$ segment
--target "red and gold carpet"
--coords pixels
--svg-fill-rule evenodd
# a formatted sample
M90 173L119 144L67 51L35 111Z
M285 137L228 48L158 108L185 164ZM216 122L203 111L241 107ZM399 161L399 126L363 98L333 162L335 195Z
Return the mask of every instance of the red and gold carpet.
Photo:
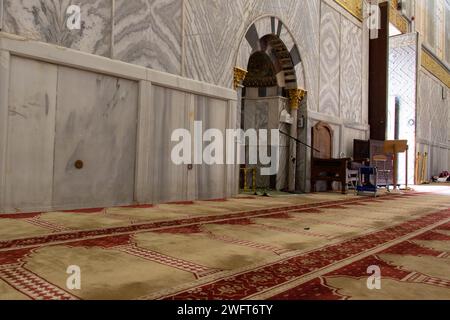
M317 194L268 198L243 197L229 200L120 208L103 208L70 212L41 213L0 216L0 299L315 299L450 299L450 198L447 194L427 193L410 193L376 198L360 198L335 194ZM80 266L81 274L81 290L69 290L66 286L68 266ZM381 290L368 290L367 283L369 266L378 266L381 271Z

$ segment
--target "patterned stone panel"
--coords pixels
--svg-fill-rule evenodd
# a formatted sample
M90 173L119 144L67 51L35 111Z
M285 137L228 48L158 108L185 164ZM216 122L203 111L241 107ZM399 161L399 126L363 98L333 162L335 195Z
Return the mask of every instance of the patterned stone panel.
M400 101L400 116L399 123L400 139L407 139L410 147L409 152L409 181L414 181L415 151L415 134L416 112L416 94L417 58L417 38L416 34L407 34L390 38L389 73L389 95L390 97L388 121L389 132L388 139L394 139L395 125L395 102L396 96ZM399 182L404 182L404 170L399 171ZM401 155L401 159L402 167L405 162L404 155Z
M176 74L180 74L181 70L181 46L182 4L182 0L116 0L114 39L114 58L127 62L140 65L158 70Z
M103 56L110 56L111 50L111 28L112 2L109 0L78 0L76 4L81 7L81 13L82 25L81 30L69 30L66 25L67 18L70 16L66 14L67 8L74 2L70 0L4 0L4 31L26 37L30 39L42 41L59 45Z
M361 45L362 39L361 29L345 18L342 18L341 25L341 86L340 90L341 100L341 115L347 122L360 123L362 120L362 49Z
M290 28L297 42L302 58L302 67L304 68L305 76L303 80L308 91L308 109L314 110L318 110L319 80L320 66L319 61L320 27L320 10L321 0L313 0L303 1L291 0L292 6L287 19L287 24ZM300 78L302 74L298 72L299 83L303 82Z
M245 0L224 1L198 0L186 0L186 68L185 72L188 77L228 87L232 86L232 69L238 60L240 67L245 67L247 62L245 57L253 50L245 41L241 41L252 23L260 16L269 15L280 18L293 33L302 60L306 57L305 73L308 80L306 85L311 96L318 91L318 75L315 73L318 67L314 60L318 55L318 29L319 1ZM269 21L256 21L255 25L258 36L263 36L267 30L272 30L270 18L261 18ZM301 75L297 75L300 84L305 82ZM278 24L274 27L278 32ZM304 67L296 67L298 71ZM289 46L291 41L287 41Z
M340 14L326 4L323 4L322 9L321 27L320 62L320 97L319 112L338 117L340 116L339 105L340 66Z
M417 133L418 138L434 143L447 143L448 134L447 133L448 129L449 99L446 100L442 99L442 84L423 71L419 73L419 90L417 112L418 116Z
M427 177L438 175L444 170L448 170L448 164L446 160L449 157L448 145L449 118L450 99L442 99L442 88L443 84L427 72L422 70L419 73L418 79L419 83L417 109L417 128L418 152L422 153L427 152L429 155Z
M228 87L232 85L232 72L234 64L234 55L238 48L240 37L244 35L247 25L245 22L251 19L250 14L259 5L259 1L247 1L243 0L231 1L191 0L187 0L185 4L186 24L185 36L186 54L186 68L185 72L186 76L195 79Z

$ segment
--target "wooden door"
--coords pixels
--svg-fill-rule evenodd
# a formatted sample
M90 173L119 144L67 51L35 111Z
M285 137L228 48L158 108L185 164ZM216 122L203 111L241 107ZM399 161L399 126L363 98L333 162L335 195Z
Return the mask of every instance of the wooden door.
M321 152L313 151L313 157L321 159L331 159L333 154L333 132L330 126L323 122L318 122L312 129L312 138L314 150L315 148Z

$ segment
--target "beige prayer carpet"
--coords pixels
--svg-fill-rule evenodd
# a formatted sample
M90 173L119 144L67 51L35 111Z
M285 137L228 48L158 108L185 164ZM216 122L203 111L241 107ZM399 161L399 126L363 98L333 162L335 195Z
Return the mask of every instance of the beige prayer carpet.
M120 208L101 208L62 212L0 215L0 299L286 299L450 299L450 187L442 186L436 189L431 186L424 190L418 188L413 192L386 195L378 198L328 193L301 195L277 195L271 198L244 196L226 200L192 202ZM69 266L79 266L81 289L72 289L67 286ZM376 266L380 271L379 287L370 289L368 283L371 276L367 269Z

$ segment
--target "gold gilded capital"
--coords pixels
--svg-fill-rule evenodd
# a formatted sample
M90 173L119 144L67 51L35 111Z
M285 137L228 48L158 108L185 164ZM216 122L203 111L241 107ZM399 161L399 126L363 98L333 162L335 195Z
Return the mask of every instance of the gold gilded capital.
M306 91L302 89L288 89L287 91L288 95L289 103L291 109L294 110L298 110L299 108L300 102L304 99L306 95Z
M245 70L238 67L234 67L234 88L236 91L239 87L242 81L244 81L248 71Z

